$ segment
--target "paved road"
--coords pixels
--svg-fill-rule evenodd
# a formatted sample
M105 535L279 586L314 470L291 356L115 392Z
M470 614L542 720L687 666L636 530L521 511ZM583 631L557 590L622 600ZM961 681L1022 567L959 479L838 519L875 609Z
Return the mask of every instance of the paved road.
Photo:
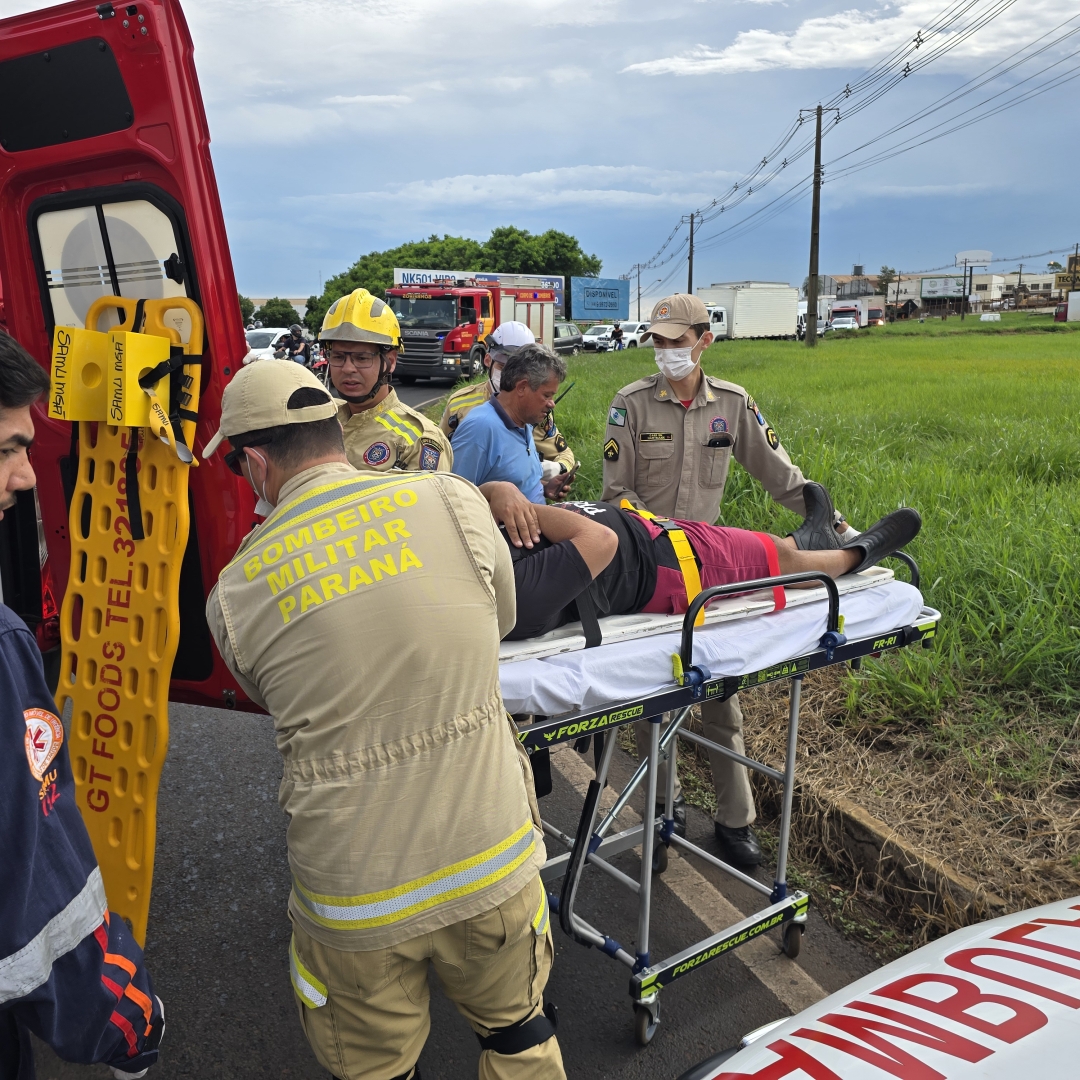
M301 1034L287 972L288 888L283 816L276 801L280 764L267 717L173 704L169 752L161 784L157 859L147 947L148 962L167 1009L168 1026L161 1062L151 1074L160 1080L184 1077L275 1078L282 1080L326 1080ZM557 954L548 996L560 1005L560 1039L571 1077L617 1077L670 1080L686 1068L788 1010L736 955L729 954L664 991L662 1025L652 1045L643 1051L634 1042L626 969L599 953L574 944L556 928ZM474 1076L478 1049L472 1033L437 991L432 993L432 1034L420 1062L425 1080L464 1080ZM813 914L799 963L826 992L836 989L875 966L862 951L842 939ZM629 945L637 925L631 897L604 875L591 873L582 886L581 914ZM665 955L706 935L707 926L662 883L654 892L654 955ZM555 791L542 802L545 817L572 833L581 803L563 768L555 771ZM41 1080L83 1080L108 1076L108 1070L67 1065L42 1048L38 1058ZM723 894L742 911L752 911L757 901L744 886L725 881ZM704 814L691 811L690 838L711 837L711 823ZM618 858L625 872L636 874L636 859L630 851ZM629 773L630 759L620 753L616 773ZM712 882L721 876L703 864L698 869Z
M401 400L406 404L414 407L428 403L433 399L447 395L452 385L444 381L435 381L425 380L409 386L395 382L394 387Z

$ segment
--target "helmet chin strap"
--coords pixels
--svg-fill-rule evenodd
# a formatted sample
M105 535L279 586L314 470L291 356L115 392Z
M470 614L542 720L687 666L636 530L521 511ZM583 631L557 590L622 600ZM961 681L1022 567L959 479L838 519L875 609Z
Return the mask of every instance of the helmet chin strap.
M362 396L349 396L338 390L344 400L350 404L363 404L377 395L384 385L389 385L392 373L387 369L385 358L380 351L380 374L369 393Z

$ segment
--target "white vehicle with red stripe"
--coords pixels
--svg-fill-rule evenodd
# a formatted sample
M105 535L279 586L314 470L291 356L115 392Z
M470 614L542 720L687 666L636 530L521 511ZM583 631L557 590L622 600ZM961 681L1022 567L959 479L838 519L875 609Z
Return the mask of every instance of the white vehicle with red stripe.
M1080 899L1073 898L959 930L896 961L792 1017L752 1032L739 1047L720 1053L684 1074L679 1080L867 1080L1033 1080L1080 1077Z

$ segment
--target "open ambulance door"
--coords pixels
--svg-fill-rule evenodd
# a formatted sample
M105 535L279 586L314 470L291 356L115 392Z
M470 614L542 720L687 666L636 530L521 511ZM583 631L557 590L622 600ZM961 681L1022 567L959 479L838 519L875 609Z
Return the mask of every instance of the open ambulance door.
M205 322L200 405L194 445L196 459L219 424L221 394L247 351L188 27L177 0L140 0L129 4L74 2L0 21L0 324L48 370L54 326L82 327L90 305L100 297L158 298L187 297L200 306ZM247 705L216 651L203 616L206 594L254 521L251 488L229 471L219 453L190 472L191 528L180 571L180 632L169 697L206 705ZM49 419L43 406L35 410L36 441L31 454L39 482L0 523L0 575L5 599L34 627L60 606L70 573L69 506L79 466L73 423ZM179 309L168 312L183 337L187 315Z

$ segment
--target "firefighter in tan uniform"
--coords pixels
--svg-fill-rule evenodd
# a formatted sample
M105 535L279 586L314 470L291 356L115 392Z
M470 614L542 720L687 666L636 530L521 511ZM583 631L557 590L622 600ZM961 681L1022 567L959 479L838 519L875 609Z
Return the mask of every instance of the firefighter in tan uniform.
M805 517L807 513L803 495L805 477L791 460L752 397L740 386L703 374L700 365L701 355L712 341L707 310L699 298L678 293L655 304L646 338L653 336L659 372L624 387L611 401L605 434L602 500L618 504L623 500L659 516L716 523L732 457L763 485L776 502ZM757 866L762 853L751 825L756 816L747 768L718 753L710 752L717 804L715 833L727 860L743 866ZM705 737L744 755L743 719L737 695L722 702L706 702L701 709ZM685 829L685 808L677 785L676 828ZM648 724L638 723L638 747L648 746ZM659 790L664 790L665 777L658 777Z
M333 401L316 378L298 364L254 364L238 373L223 394L221 428L205 452L230 439L227 460L271 507L268 518L248 535L208 598L207 618L221 655L245 692L272 716L284 770L278 798L288 818L288 855L292 874L290 970L303 1029L320 1063L337 1078L411 1079L429 1030L428 969L480 1038L480 1080L563 1079L552 1006L542 1003L553 954L547 899L537 871L546 857L528 761L506 717L498 682L498 640L515 625L516 605L511 559L482 495L459 477L445 472L363 473L348 464Z
M363 288L338 299L326 312L319 337L327 352L331 381L344 400L337 413L344 432L345 449L351 464L359 470L450 471L453 459L449 441L434 423L420 413L401 402L390 382L401 343L399 324L392 308Z
M454 432L465 415L474 408L484 404L499 392L501 372L507 360L521 347L535 342L535 336L528 326L519 322L508 322L500 325L488 338L489 350L484 359L489 376L482 383L467 385L453 392L448 399L440 424L442 432L452 441ZM552 411L533 429L534 444L541 463L543 480L568 472L575 467L576 457L557 427Z

